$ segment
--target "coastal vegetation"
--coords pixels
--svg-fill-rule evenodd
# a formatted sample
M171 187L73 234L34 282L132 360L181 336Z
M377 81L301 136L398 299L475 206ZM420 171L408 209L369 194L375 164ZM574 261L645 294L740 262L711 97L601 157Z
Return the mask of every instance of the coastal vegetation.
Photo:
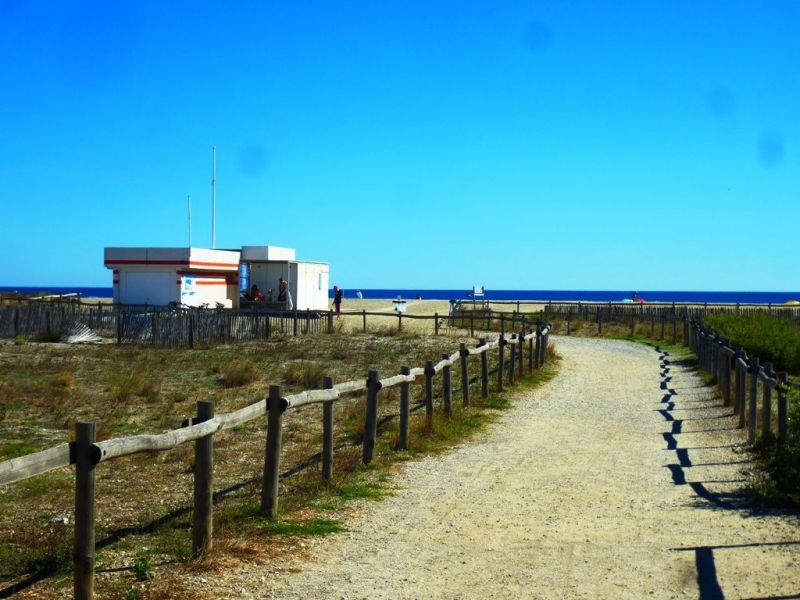
M267 522L258 512L266 419L215 436L215 551L198 561L190 561L193 451L190 443L167 452L134 455L97 468L98 593L109 598L168 598L183 586L168 583L190 571L217 569L240 558L280 565L281 553L306 553L304 538L333 534L343 528L342 516L354 499L377 500L393 493L391 473L400 462L443 450L474 435L511 404L513 389L483 400L474 392L471 406L464 408L454 397L452 418L436 413L429 423L422 410L412 414L409 451L399 451L396 414L400 391L394 387L381 394L381 424L373 464L364 467L359 446L364 424L365 399L356 397L335 404L333 481L323 484L315 458L321 447L321 408L318 404L285 413L283 463L290 474L282 479L279 522ZM374 333L336 333L186 349L0 342L0 459L5 460L68 441L76 419L96 421L100 439L172 429L194 414L196 400L214 400L218 413L229 412L264 397L268 384L281 383L287 393L320 386L323 375L337 382L365 377L367 369L377 369L383 377L398 373L401 366L420 366L456 349L461 341L473 345L477 341L454 332L438 337L409 332L381 331ZM41 597L57 596L70 583L72 523L72 473L63 469L0 489L0 588L30 577L48 577L36 587ZM556 368L553 361L515 389L521 390L554 376ZM421 382L410 388L414 403L424 396ZM470 376L478 375L479 362L471 361ZM204 597L194 589L189 597ZM553 346L549 358L558 359Z

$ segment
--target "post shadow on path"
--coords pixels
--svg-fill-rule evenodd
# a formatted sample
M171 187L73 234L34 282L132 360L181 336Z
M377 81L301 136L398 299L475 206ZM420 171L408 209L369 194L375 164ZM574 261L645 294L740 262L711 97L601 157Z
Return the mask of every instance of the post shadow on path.
M692 365L693 361L671 361L667 352L657 347L662 366L660 389L669 391L662 398L661 403L667 406L656 410L670 426L670 431L661 433L667 445L667 451L674 451L678 463L666 464L675 485L688 485L698 499L703 501L696 506L716 510L736 510L745 512L745 517L777 512L758 510L749 503L743 487L729 493L713 492L706 485L717 483L746 483L738 480L713 480L698 482L688 482L684 468L702 466L723 466L741 464L746 464L750 461L730 461L698 463L692 461L690 450L722 449L727 448L734 449L743 447L737 443L709 446L681 447L677 436L683 433L683 422L711 420L730 417L730 415L702 418L679 419L672 414L679 402L679 392L666 385L667 374L680 362L686 368L686 372L696 369L696 362ZM770 542L736 545L702 546L671 549L675 551L694 551L699 595L700 600L723 600L725 596L717 576L714 551L718 550L749 547L759 547L800 545L800 540L789 542ZM697 410L725 407L717 401L708 406L677 410ZM734 428L711 428L687 433L702 433L727 431ZM785 596L769 596L762 599L800 598L800 594ZM713 402L710 398L702 402Z

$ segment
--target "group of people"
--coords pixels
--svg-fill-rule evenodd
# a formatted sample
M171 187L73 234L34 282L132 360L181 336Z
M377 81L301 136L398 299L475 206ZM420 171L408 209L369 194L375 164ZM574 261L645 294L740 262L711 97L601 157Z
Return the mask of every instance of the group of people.
M253 284L248 292L245 293L245 299L249 301L253 301L257 302L261 301L274 302L273 289L268 287L266 294L260 290L259 285ZM278 295L277 302L285 302L287 299L287 282L283 277L279 277Z

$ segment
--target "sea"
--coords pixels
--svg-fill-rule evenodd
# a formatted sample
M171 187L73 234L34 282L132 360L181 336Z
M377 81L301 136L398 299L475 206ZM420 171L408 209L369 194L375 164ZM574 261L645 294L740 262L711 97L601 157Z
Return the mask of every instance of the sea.
M664 291L638 290L636 296L650 302L705 303L764 303L781 304L791 300L800 300L800 292ZM631 298L633 290L490 290L485 290L485 298L491 300L532 300L555 301L611 302L617 302ZM374 289L360 288L365 299L393 299L399 296L404 299L414 299L463 300L471 297L468 289ZM27 294L68 294L77 293L86 298L110 298L112 294L112 287L50 286L0 286L0 292L17 292ZM345 299L356 297L357 288L343 288ZM328 296L334 297L331 289Z

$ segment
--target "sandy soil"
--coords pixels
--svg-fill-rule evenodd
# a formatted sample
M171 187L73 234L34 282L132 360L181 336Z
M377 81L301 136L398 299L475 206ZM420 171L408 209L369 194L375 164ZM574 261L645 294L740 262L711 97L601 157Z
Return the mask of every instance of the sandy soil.
M379 503L364 503L348 523L348 533L310 542L310 557L280 571L254 566L231 571L210 590L217 597L306 599L311 598L723 598L795 597L800 590L800 534L797 517L750 512L737 494L742 484L740 472L745 456L735 451L742 439L729 413L696 376L648 347L627 342L563 337L556 342L564 358L560 376L522 399L478 440L446 454L409 464L397 481L397 494Z

